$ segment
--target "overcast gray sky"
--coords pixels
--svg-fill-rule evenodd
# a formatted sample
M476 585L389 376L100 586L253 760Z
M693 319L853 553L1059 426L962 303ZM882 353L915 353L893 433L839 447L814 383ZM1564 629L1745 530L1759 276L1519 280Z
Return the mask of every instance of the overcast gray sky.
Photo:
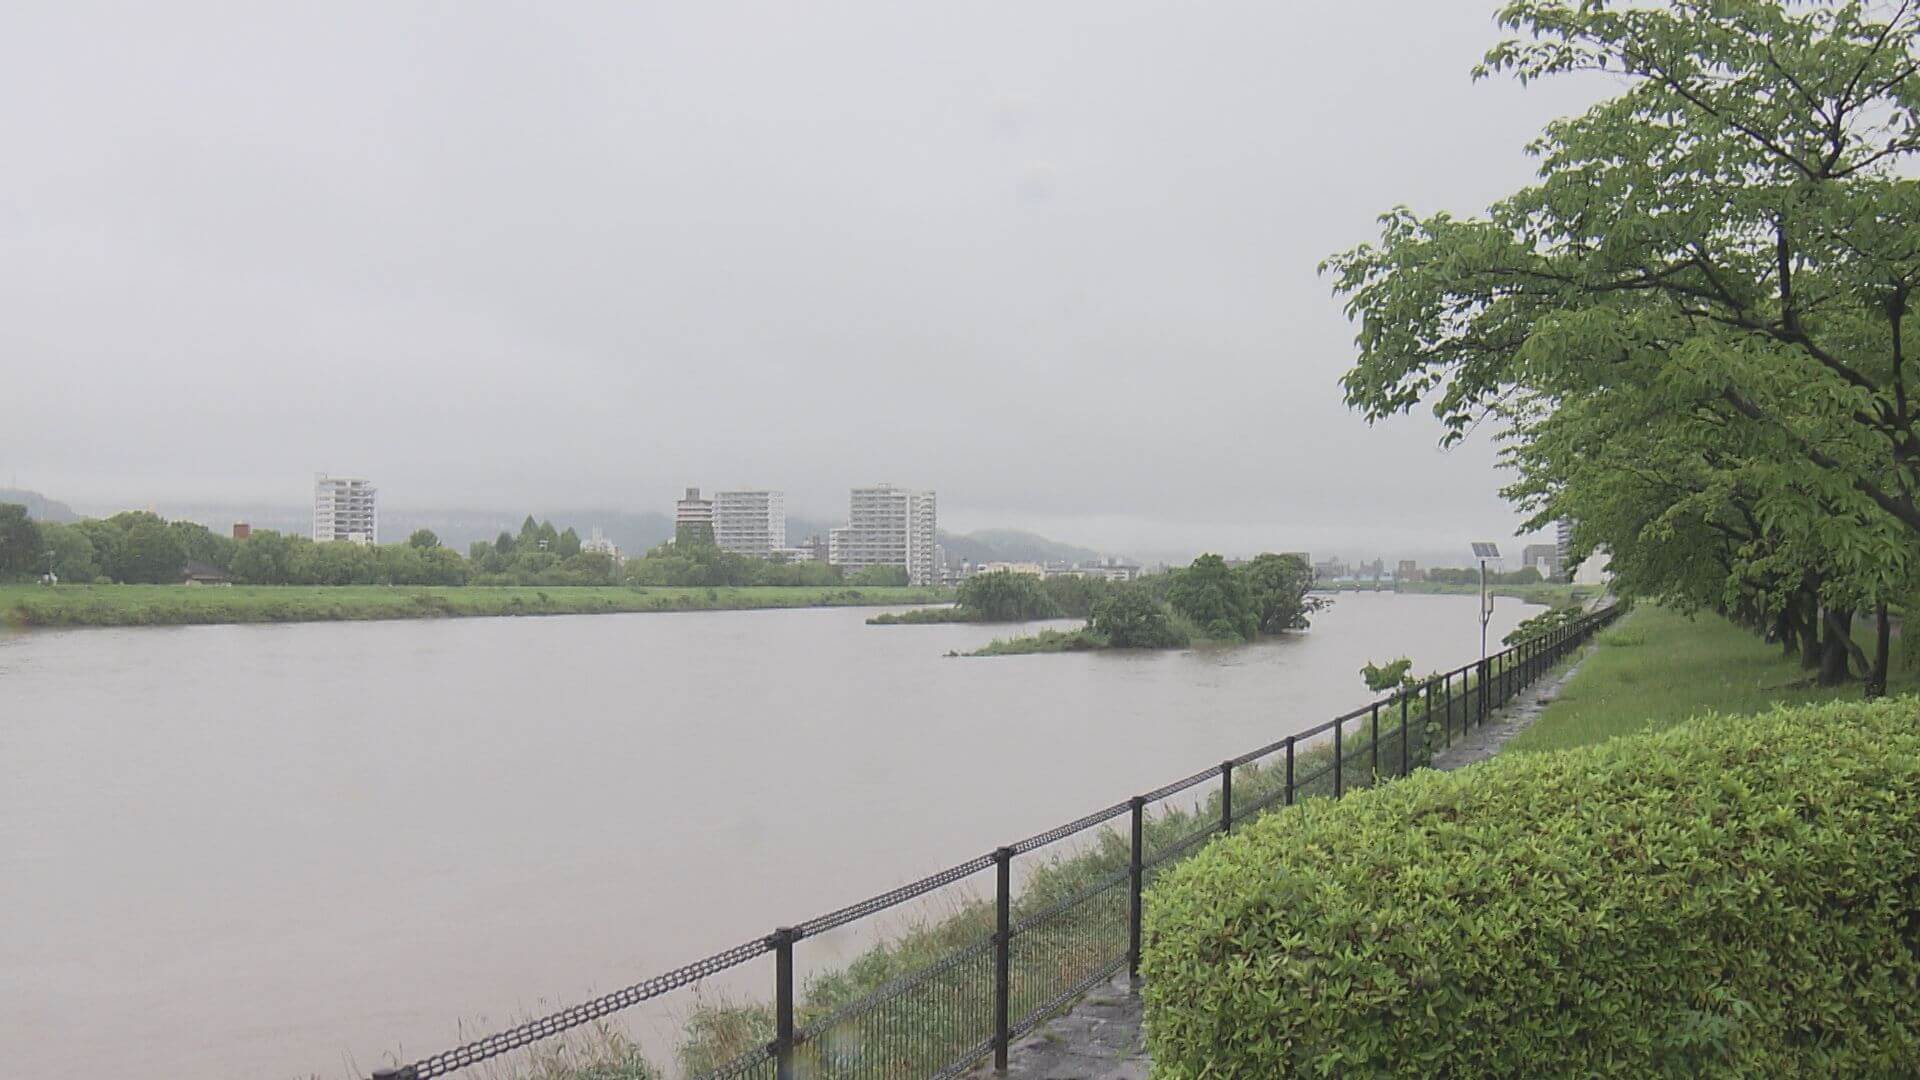
M1322 256L1374 236L1374 216L1396 204L1471 212L1532 177L1525 141L1599 90L1595 85L1472 83L1468 69L1498 36L1491 0L1301 3L567 3L87 4L11 4L0 43L0 478L89 506L190 499L303 503L316 470L375 477L385 506L667 509L682 485L783 487L794 512L841 513L848 485L881 480L939 490L944 527L1019 526L1110 550L1431 550L1514 527L1486 439L1443 453L1429 418L1369 427L1342 407L1336 379L1352 359L1351 329L1315 268Z

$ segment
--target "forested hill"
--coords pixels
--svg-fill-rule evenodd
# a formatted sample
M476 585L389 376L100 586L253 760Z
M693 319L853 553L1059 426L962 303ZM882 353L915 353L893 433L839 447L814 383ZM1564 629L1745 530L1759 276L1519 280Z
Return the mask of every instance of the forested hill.
M999 561L1012 562L1089 562L1101 555L1093 550L1052 540L1036 534L1012 529L988 529L962 535L943 532L939 533L939 541L945 548L950 561L982 563Z
M69 523L79 520L80 516L67 505L47 498L36 492L9 488L0 488L0 504L19 504L25 506L29 517L41 521Z

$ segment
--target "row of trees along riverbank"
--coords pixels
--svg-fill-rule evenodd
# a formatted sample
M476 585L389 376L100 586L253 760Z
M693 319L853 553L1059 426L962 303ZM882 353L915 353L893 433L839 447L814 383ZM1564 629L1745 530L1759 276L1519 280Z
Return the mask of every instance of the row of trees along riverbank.
M584 550L577 534L527 516L517 534L503 531L495 541L473 543L465 556L444 546L430 530L417 530L404 543L381 545L323 542L261 529L238 541L191 521L170 521L141 510L69 524L35 521L17 504L0 505L0 581L33 579L48 571L67 583L173 584L190 561L215 568L240 585L401 585L751 587L906 586L904 568L876 567L849 574L819 562L779 563L722 552L705 532L694 532L622 564L606 553Z
M1309 626L1309 617L1331 601L1311 594L1312 568L1295 556L1264 554L1241 565L1229 565L1220 555L1200 555L1188 568L1144 576L1130 583L1073 577L1048 578L1002 571L979 575L962 583L954 607L878 616L868 621L883 625L937 622L1010 622L1082 617L1087 624L1073 631L1052 630L994 642L972 655L998 655L1111 648L1183 648L1198 640L1241 642Z
M1654 8L1516 0L1500 18L1521 36L1493 48L1482 69L1530 80L1567 72L1605 72L1626 88L1577 117L1551 124L1537 144L1541 178L1474 217L1391 210L1378 240L1332 257L1324 266L1359 327L1360 360L1343 378L1348 402L1374 420L1430 402L1453 442L1486 419L1503 428L1507 459L1519 476L1506 493L1531 512L1530 529L1570 518L1576 559L1609 551L1616 590L1688 609L1711 608L1776 642L1830 685L1861 677L1871 697L1887 685L1891 613L1920 595L1920 408L1907 384L1914 292L1920 288L1920 185L1910 179L1920 147L1920 11L1848 3L1688 2ZM1865 610L1877 624L1870 650L1855 644L1851 624Z

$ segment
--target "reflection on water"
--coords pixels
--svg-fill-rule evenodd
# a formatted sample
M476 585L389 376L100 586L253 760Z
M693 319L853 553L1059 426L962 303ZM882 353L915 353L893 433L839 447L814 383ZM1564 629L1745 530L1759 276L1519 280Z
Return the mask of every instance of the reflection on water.
M497 1018L615 986L904 882L1313 724L1368 697L1356 671L1364 662L1411 654L1421 672L1461 664L1478 654L1475 598L1348 594L1306 634L1249 647L1164 653L945 659L1007 631L973 626L865 627L866 610L824 610L49 632L0 636L0 1039L11 1076L345 1076L391 1049L415 1055L459 1041L458 1019ZM1495 641L1527 611L1503 600L1493 627Z

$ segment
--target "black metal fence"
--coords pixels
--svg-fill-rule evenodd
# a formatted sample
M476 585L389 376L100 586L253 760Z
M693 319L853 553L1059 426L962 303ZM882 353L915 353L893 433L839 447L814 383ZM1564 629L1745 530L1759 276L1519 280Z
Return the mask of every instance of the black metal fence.
M1144 887L1163 869L1256 814L1310 798L1335 797L1409 773L1476 726L1618 615L1612 606L1518 645L1161 787L875 897L766 935L607 995L403 1066L374 1071L373 1080L425 1080L525 1048L771 954L774 962L770 1035L722 1063L705 1062L690 1070L702 1080L786 1080L801 1075L822 1080L896 1080L903 1077L951 1078L990 1058L1002 1069L1011 1043L1122 968L1138 972ZM990 872L995 900L960 922L962 939L936 958L842 999L801 1004L796 997L795 945ZM1015 861L1048 852L1023 894L1014 895ZM1069 858L1059 855L1071 839L1081 845Z

